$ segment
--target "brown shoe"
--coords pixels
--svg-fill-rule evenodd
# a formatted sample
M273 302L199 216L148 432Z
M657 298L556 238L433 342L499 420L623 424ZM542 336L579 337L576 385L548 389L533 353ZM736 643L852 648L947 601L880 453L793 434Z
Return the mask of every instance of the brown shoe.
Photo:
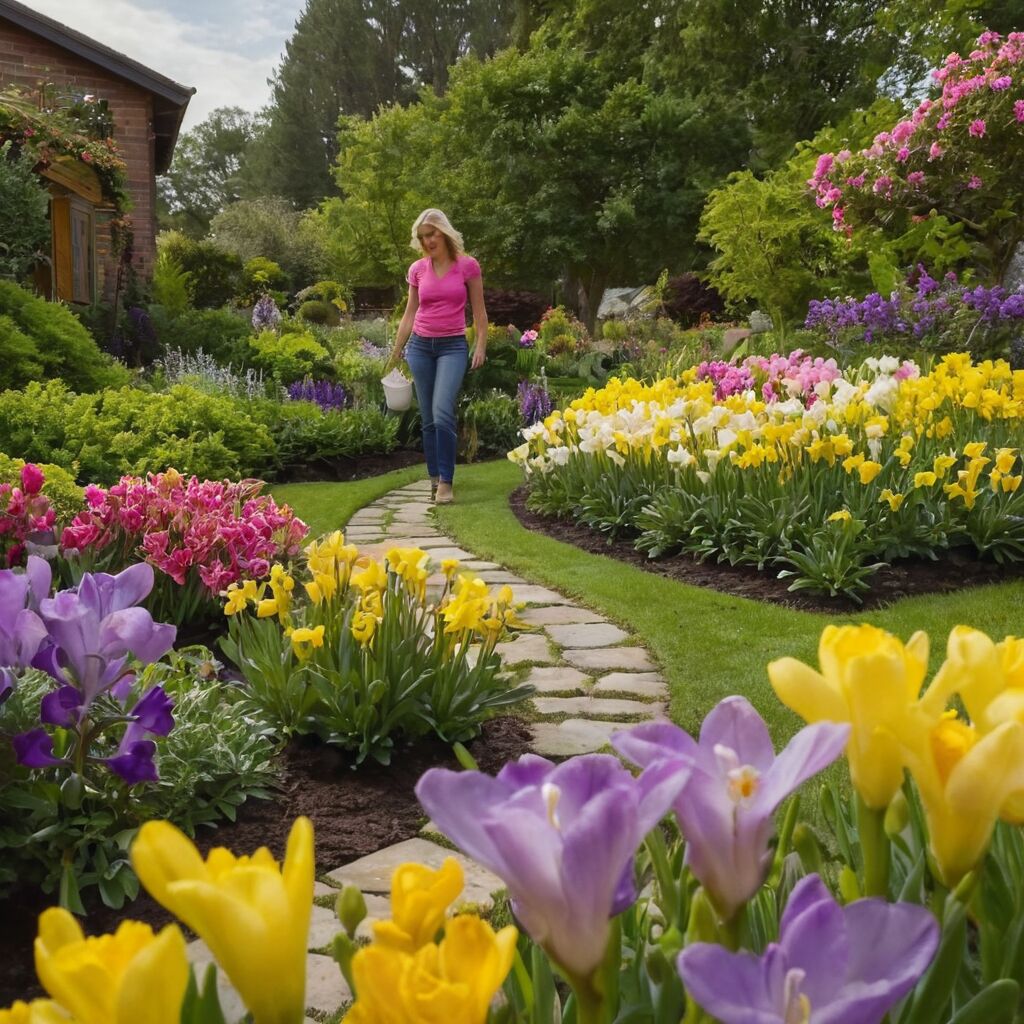
M452 486L449 482L439 481L434 499L436 504L444 504L451 503L454 496Z
M439 481L439 478L431 477L430 480L431 485L431 489L430 500L434 501L436 494Z

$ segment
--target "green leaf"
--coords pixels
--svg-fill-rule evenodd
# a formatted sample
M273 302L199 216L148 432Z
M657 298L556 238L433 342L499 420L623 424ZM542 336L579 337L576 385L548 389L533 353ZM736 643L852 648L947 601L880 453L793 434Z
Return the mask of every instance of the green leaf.
M949 1024L1013 1024L1020 998L1020 987L1017 982L1010 979L1000 979L987 986L958 1011Z

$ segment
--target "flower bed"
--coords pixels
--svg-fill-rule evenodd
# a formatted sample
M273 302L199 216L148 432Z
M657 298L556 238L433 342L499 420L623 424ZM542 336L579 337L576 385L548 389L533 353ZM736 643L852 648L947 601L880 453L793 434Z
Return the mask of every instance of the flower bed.
M871 359L845 375L795 354L729 368L707 363L651 385L615 379L523 432L527 442L509 455L525 468L531 488L530 506L540 512L565 515L609 535L634 534L637 546L653 557L677 552L768 570L792 580L791 587L856 598L878 567L908 555L935 558L945 549L965 545L998 562L1024 559L1024 497L1019 442L1024 405L1024 374L999 361L974 364L967 355L948 355L926 374L893 358Z
M518 1024L563 1020L599 1024L616 1020L786 1024L827 1020L842 1024L1013 1024L1020 998L1021 799L1024 794L1024 726L1019 717L1024 641L1011 637L997 645L977 630L958 625L949 636L946 661L926 688L928 637L918 632L907 642L872 626L828 626L821 635L818 670L789 657L767 667L776 695L809 723L777 754L763 720L743 697L727 697L706 716L696 740L670 723L649 723L612 735L612 746L636 771L610 755L580 755L557 765L530 754L492 775L432 768L421 777L416 792L425 811L458 849L496 874L507 887L513 919L485 921L475 907L457 907L465 881L461 862L449 856L436 868L404 862L392 874L390 918L373 922L370 943L355 937L368 912L362 892L349 885L336 898L339 932L328 947L355 999L343 1019L354 1024L427 1024L443 1014L466 1024ZM165 821L147 822L132 845L132 863L148 893L203 939L257 1024L300 1024L306 1014L307 953L315 870L313 827L301 816L293 824L282 864L265 847L246 857L216 849L204 860L186 836ZM49 997L5 1011L19 1024L57 1021L65 1011L84 1024L220 1020L214 978L201 979L205 996L197 1000L181 930L124 922L113 936L89 939L65 909L43 912L35 949L38 975ZM801 816L796 790L845 753L855 792L849 807L834 785L822 788L823 820L833 836L827 845Z

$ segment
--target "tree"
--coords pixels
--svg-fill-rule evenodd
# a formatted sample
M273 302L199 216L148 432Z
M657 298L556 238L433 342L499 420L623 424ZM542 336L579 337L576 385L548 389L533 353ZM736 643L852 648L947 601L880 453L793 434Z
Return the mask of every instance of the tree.
M170 169L158 182L158 209L162 227L177 228L198 238L206 233L214 216L241 196L243 162L255 132L252 115L237 107L222 107L214 110L200 125L183 135L177 145Z
M48 218L49 194L32 168L35 160L16 150L9 141L0 146L0 275L21 279L50 241L50 224Z
M358 115L368 119L383 105L413 102L420 84L428 84L440 92L447 86L448 69L463 53L491 53L508 39L513 12L499 0L308 0L272 83L273 92L264 130L253 148L249 193L283 195L299 208L311 208L323 197L336 193L331 169L338 156L337 126L340 115Z

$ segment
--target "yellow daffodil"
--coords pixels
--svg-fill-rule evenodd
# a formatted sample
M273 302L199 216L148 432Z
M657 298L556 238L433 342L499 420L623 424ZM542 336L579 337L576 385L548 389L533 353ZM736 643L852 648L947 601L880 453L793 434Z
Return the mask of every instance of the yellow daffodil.
M461 632L465 630L477 630L488 610L488 585L477 577L461 576L457 582L454 595L442 612L446 624L443 632L450 634Z
M264 847L249 856L237 857L223 847L211 850L205 862L192 842L169 822L151 821L143 825L131 849L132 864L146 890L204 940L249 1009L256 1024L298 1024L304 1019L306 952L312 902L314 867L313 829L309 819L300 816L292 826L282 867Z
M346 1017L348 1024L483 1024L492 1000L511 968L518 932L512 925L495 933L489 924L472 915L462 915L447 921L443 941L438 945L426 944L413 955L375 943L358 951L351 962L358 998Z
M902 448L894 450L893 454L900 463L903 468L906 468L912 460L912 456L910 452Z
M359 610L375 617L379 622L383 617L383 603L381 591L377 590L368 590L362 594L359 603Z
M1011 493L1015 492L1020 488L1024 475L1008 476L1003 477L1000 482L1003 493Z
M969 459L975 459L981 457L987 447L987 443L983 442L976 442L965 445L962 453Z
M404 863L393 872L391 880L391 919L376 922L373 929L374 943L412 954L424 945L433 941L444 922L446 911L463 890L464 875L460 864L454 857L447 857L437 871L416 863Z
M322 648L324 643L325 626L321 624L312 628L303 627L292 630L290 638L293 651L300 661L307 661L312 655L313 649Z
M875 461L865 460L858 468L860 483L865 486L871 483L878 475L882 470L882 465Z
M1018 448L1008 448L1004 447L997 450L995 457L995 468L1002 476L1010 473L1016 461Z
M351 584L361 591L386 589L387 583L387 574L383 565L374 559L369 559L365 567L351 576Z
M249 603L256 600L258 595L257 583L253 580L247 580L240 584L231 584L225 593L227 600L224 610L224 615L231 616L237 614L245 610Z
M259 601L257 605L257 618L266 618L278 615L280 607L276 599L272 598L266 598Z
M371 641L377 626L377 618L371 613L357 609L353 614L350 628L353 636L360 644L365 646Z
M457 573L461 564L458 559L448 559L443 559L440 564L440 569L447 579L452 579Z
M879 811L887 806L903 780L903 759L898 738L899 727L918 698L928 662L928 637L920 631L905 645L893 635L870 625L836 627L830 625L822 633L819 645L820 672L792 658L784 658L768 664L770 682L780 700L809 723L820 721L850 722L852 727L847 753L853 784L868 807Z
M891 489L887 488L880 493L879 501L885 501L889 506L892 512L898 511L905 499L905 495L901 493L894 493Z
M934 458L933 463L933 471L937 477L943 477L947 471L955 465L957 460L956 457L948 455L939 455Z
M86 938L76 920L66 909L53 907L40 915L38 936L35 942L35 962L38 978L49 996L74 1018L75 1024L178 1024L189 975L183 935L177 925L169 925L156 935L148 924L124 920L113 934Z
M852 519L852 515L848 509L841 509L831 514L826 521L831 522L850 522Z
M916 488L933 487L937 480L936 472L932 471L924 471L915 473L913 486Z

